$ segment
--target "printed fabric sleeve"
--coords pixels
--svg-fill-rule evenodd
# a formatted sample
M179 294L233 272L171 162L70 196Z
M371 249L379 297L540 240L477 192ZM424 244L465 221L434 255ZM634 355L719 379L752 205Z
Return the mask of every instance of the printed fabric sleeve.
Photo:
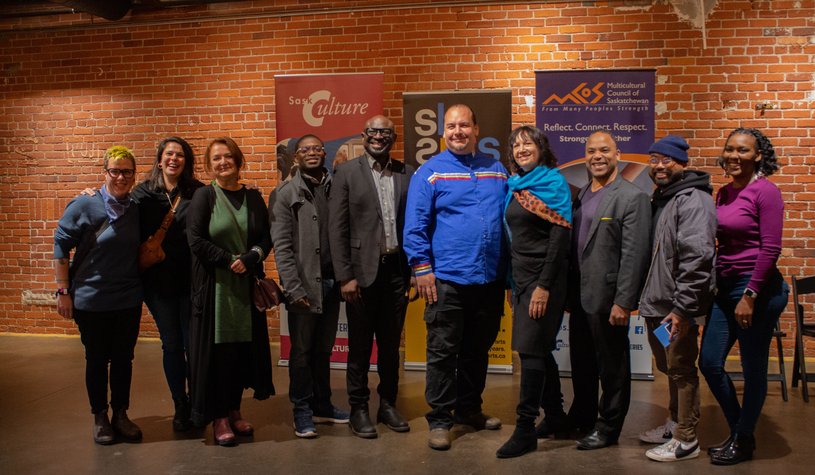
M434 217L434 197L433 188L419 169L413 176L410 182L407 199L403 246L414 275L421 276L432 272L431 251L431 238L430 233Z

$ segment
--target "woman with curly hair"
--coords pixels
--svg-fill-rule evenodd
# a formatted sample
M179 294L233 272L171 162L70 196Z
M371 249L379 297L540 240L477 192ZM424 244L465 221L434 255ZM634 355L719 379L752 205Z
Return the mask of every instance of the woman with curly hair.
M552 355L563 315L565 303L572 214L571 192L568 184L557 168L557 161L543 132L532 126L523 126L515 129L509 137L509 162L513 175L508 179L509 192L505 201L505 221L509 231L513 285L512 293L513 323L512 346L519 354L521 365L521 384L516 429L510 438L496 453L498 458L516 457L536 450L538 435L534 424L542 404L546 412L546 423L554 428L565 424L566 416L562 408L557 365Z
M715 199L718 214L716 274L718 291L709 320L704 332L699 366L710 388L721 407L730 429L730 435L724 443L708 450L712 463L718 465L732 465L751 459L755 446L754 430L766 396L769 347L776 323L787 303L789 290L776 265L781 249L784 204L780 190L767 178L779 168L771 141L757 129L738 128L729 135L718 163L733 180L721 189ZM726 357L735 341L739 341L740 357L745 381L743 399L740 405L731 379L723 367Z

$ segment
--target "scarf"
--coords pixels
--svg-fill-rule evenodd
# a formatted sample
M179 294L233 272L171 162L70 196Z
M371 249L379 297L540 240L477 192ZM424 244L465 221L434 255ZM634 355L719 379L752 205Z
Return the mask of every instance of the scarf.
M508 180L509 192L505 200L504 211L514 197L523 208L545 220L567 228L571 228L572 214L571 191L568 184L558 169L544 166L538 166L526 173L512 175Z
M131 200L129 192L123 199L117 199L107 192L106 185L102 185L99 191L102 196L105 210L110 222L112 223L126 213L131 203Z

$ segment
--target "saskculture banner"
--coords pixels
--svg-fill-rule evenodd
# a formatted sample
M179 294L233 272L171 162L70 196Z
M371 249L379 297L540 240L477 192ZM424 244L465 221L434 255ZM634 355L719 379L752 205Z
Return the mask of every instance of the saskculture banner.
M536 71L536 126L546 134L563 175L575 192L587 184L589 179L585 164L585 142L589 135L596 130L606 130L611 132L622 154L619 162L620 176L638 186L650 196L654 187L648 173L648 148L654 143L655 117L655 70L600 70L570 71ZM644 319L634 312L631 317L629 332L632 377L639 379L653 379L651 356ZM554 354L562 374L571 374L569 354L569 321L567 313L562 324Z
M326 157L325 167L331 172L341 163L360 155L364 152L361 134L366 121L372 117L383 113L383 73L351 73L345 74L275 75L275 101L278 156L284 155L286 161L291 162L297 140L304 135L313 134L320 138L325 145ZM347 362L348 348L347 320L344 301L341 305L336 338L331 359L331 367L344 368ZM281 343L279 365L287 367L291 348L291 342L286 308L280 305L280 337ZM371 360L374 370L377 359L377 348L374 342Z
M417 167L446 149L443 121L447 108L456 104L467 104L476 115L480 133L477 146L478 151L503 162L512 123L512 98L510 90L491 90L487 91L446 91L407 93L403 94L403 102L405 161ZM423 298L409 303L405 323L405 369L423 371L426 367L426 328L423 318L425 306ZM511 311L506 303L499 333L489 353L489 373L512 373L511 326Z

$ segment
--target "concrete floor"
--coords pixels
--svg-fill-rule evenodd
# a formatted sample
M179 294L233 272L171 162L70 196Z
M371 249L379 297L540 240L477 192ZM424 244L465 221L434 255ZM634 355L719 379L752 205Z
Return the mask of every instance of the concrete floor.
M490 375L484 397L486 412L504 419L503 430L471 433L456 425L454 446L447 452L435 452L426 446L427 428L423 415L427 409L424 399L424 372L407 371L402 378L398 406L411 425L411 432L399 435L380 425L380 438L368 441L354 437L346 426L318 426L319 439L301 440L293 435L290 405L287 398L288 377L286 368L274 367L274 378L279 395L265 401L254 401L247 390L242 412L255 426L255 436L230 449L213 445L211 428L177 436L171 429L173 406L162 374L160 342L142 340L137 344L130 416L144 431L144 441L137 444L120 443L102 447L92 443L90 414L84 384L84 356L79 338L0 335L0 474L112 473L116 474L249 473L306 474L387 474L607 473L812 473L815 456L811 433L815 417L815 402L804 404L798 391L791 391L789 403L782 402L779 384L772 384L757 432L758 449L754 461L728 468L711 466L707 457L671 464L651 462L643 455L648 446L639 443L637 434L664 421L665 379L634 382L631 409L618 447L589 452L577 452L572 441L541 440L537 453L515 459L497 460L493 453L512 434L519 381L519 375ZM698 434L703 447L719 442L727 436L719 409L703 382L701 421ZM332 371L335 404L348 409L343 371ZM563 379L566 401L571 400L571 384ZM378 401L371 401L374 412Z

